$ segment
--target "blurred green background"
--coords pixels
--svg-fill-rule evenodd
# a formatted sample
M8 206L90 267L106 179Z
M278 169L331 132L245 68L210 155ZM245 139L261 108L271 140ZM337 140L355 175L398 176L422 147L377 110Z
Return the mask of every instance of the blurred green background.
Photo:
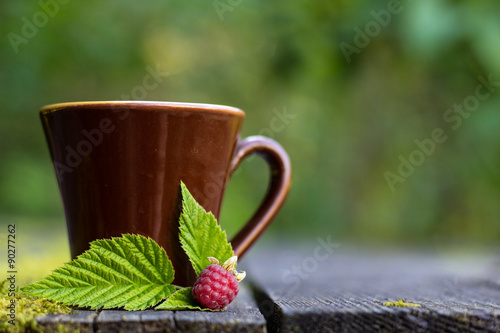
M18 224L19 237L30 232L41 235L39 252L53 245L55 239L65 242L63 213L56 180L38 116L39 108L49 103L92 100L120 100L133 91L152 68L169 73L156 88L141 99L225 104L239 107L248 113L242 135L263 134L277 139L290 154L294 170L293 185L288 201L263 241L272 242L293 239L311 240L329 235L337 242L430 246L491 246L500 241L500 91L500 26L498 1L449 1L445 0L393 1L248 1L238 0L204 1L99 1L43 0L39 1L0 1L0 218L3 226L12 221ZM267 168L263 160L255 159L245 162L228 188L220 223L232 234L255 209L267 186ZM414 140L428 143L435 128L441 128L447 139L422 152ZM402 159L418 165L401 167ZM494 82L482 87L481 77Z

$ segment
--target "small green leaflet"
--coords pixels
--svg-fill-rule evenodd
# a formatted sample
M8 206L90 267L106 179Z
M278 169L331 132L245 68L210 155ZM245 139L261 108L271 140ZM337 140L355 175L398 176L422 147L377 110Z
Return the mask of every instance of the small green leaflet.
M90 243L90 249L74 260L57 269L50 275L38 282L29 285L21 289L35 295L44 297L70 305L76 305L93 309L103 308L105 309L123 307L128 310L141 310L155 305L175 292L179 288L170 284L174 278L174 269L164 249L157 244L151 239L143 236L127 234L117 238L97 240Z
M211 311L215 311L210 309L200 307L196 300L193 297L191 293L193 288L189 287L190 288L184 288L177 291L169 297L162 303L155 308L155 310L192 310Z
M216 219L212 213L207 213L202 206L198 204L187 188L185 184L181 181L181 188L183 200L183 211L180 217L179 223L180 227L180 240L182 247L188 256L197 275L210 264L208 257L216 257L220 262L224 262L234 255L231 245L227 240L226 234L217 223Z

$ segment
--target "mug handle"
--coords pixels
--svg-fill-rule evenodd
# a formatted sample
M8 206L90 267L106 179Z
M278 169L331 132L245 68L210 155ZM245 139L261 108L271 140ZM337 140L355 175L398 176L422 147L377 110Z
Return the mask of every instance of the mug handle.
M250 219L234 237L231 242L235 255L239 257L243 255L262 234L270 224L281 208L286 198L291 186L291 163L288 155L281 145L274 140L263 136L251 136L246 138L238 143L232 161L230 172L231 176L243 160L251 155L256 154L262 157L266 161L270 168L271 177L267 193L257 210Z

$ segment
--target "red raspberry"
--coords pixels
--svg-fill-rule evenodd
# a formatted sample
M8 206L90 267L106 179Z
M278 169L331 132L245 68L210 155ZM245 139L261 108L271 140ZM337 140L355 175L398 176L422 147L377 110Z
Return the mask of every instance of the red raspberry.
M206 267L200 274L193 287L192 292L193 297L203 306L210 309L215 310L223 309L234 300L239 291L239 282L244 276L242 276L233 269L236 261L236 257L232 257L228 266L229 259L223 266L219 265L217 260L210 258L211 262L217 262Z

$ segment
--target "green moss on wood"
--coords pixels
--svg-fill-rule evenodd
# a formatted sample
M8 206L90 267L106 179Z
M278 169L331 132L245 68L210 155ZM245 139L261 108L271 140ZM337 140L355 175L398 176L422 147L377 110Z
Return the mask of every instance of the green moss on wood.
M385 306L404 307L420 307L421 305L419 304L406 302L405 300L401 299L395 302L389 302L391 301L385 302L382 304Z
M4 332L13 333L29 331L34 332L42 332L37 326L36 321L36 317L51 314L69 314L73 309L60 303L30 295L17 289L14 293L10 292L10 296L6 286L7 279L0 284L0 332ZM11 304L15 304L15 320L11 316Z

